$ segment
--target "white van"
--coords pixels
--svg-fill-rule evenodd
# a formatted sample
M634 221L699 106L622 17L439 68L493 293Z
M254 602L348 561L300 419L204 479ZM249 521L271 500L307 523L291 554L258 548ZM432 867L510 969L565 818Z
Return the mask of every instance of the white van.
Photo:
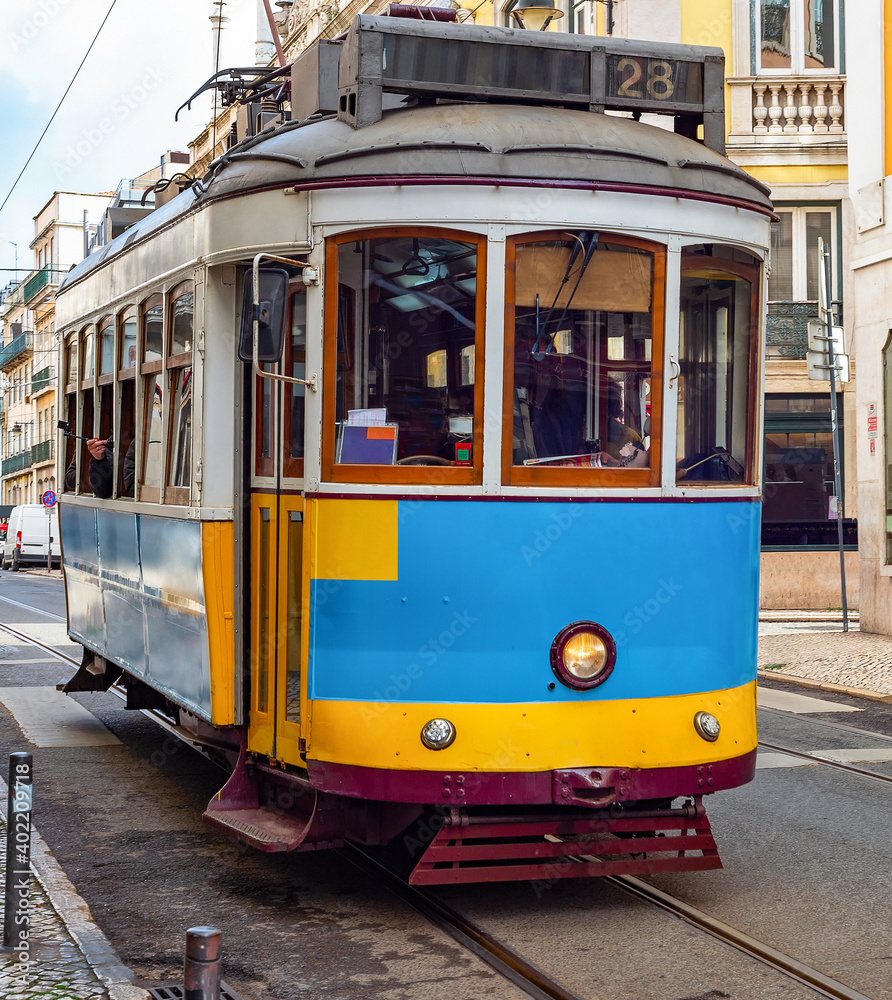
M47 565L47 554L49 549L53 565L59 566L61 559L61 553L59 541L58 507L54 506L49 512L42 504L28 504L14 507L10 514L6 538L2 551L2 568L16 571L24 564Z

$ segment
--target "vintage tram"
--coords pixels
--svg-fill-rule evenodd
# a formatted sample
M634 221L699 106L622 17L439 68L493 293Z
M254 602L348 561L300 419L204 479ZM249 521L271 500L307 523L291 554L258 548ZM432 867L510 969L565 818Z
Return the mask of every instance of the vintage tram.
M765 188L723 156L723 63L719 50L361 15L341 41L318 43L295 66L294 119L233 145L198 182L73 269L58 292L61 408L73 432L60 448L70 484L60 501L69 633L85 649L68 691L126 689L129 707L160 710L187 738L229 758L233 774L204 814L213 825L266 852L403 840L417 852L412 881L427 883L717 868L720 864L701 798L754 776L763 280L772 212ZM100 461L81 438L112 439Z

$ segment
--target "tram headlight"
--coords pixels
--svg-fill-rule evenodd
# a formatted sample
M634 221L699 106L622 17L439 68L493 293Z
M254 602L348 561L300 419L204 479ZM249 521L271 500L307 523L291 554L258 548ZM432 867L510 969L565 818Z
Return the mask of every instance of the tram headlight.
M709 742L713 742L717 740L720 733L721 727L719 722L715 716L710 713L703 711L695 713L694 720L694 726L699 736Z
M428 721L421 729L421 741L428 748L434 750L442 750L451 745L455 738L456 732L454 725L446 719L438 718Z
M594 622L577 622L563 628L555 638L551 648L551 664L553 672L564 685L582 690L598 686L608 678L613 669L616 656L615 643L607 630Z

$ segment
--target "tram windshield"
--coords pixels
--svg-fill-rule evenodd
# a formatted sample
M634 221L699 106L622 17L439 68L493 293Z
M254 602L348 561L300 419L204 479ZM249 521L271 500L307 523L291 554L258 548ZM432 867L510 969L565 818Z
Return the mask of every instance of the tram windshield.
M512 465L543 468L565 467L628 470L649 468L654 407L654 315L655 253L639 246L629 245L593 231L559 234L559 238L518 241L515 250L513 306L514 312L513 422Z
M335 397L335 463L357 465L474 465L473 444L477 395L477 291L478 243L432 235L400 234L350 241L338 245L337 355Z

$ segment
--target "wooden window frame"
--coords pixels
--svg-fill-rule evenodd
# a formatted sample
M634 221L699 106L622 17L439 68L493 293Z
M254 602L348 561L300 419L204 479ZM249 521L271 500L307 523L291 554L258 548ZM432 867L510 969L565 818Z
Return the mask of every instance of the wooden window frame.
M149 310L158 306L162 307L162 325L164 321L164 296L160 293L156 293L143 300L139 308L138 345L139 375L153 374L161 371L163 367L163 357L156 360L146 361L144 356L146 348L146 315ZM162 355L164 350L163 335L162 333Z
M92 389L95 383L96 361L96 325L90 324L81 329L78 339L78 386L81 390ZM93 376L87 377L85 373L86 352L85 347L87 340L91 336L94 338L93 343Z
M71 332L63 339L63 365L64 367L63 376L65 380L65 394L76 391L78 382L78 366L79 332ZM72 359L69 349L72 344L74 345L74 357ZM72 379L71 362L73 359L74 370Z
M519 234L506 240L506 275L504 329L504 372L502 428L502 480L504 485L530 487L574 487L631 489L658 486L661 480L662 431L666 294L666 271L667 249L665 244L599 230L599 241L648 252L652 255L651 326L652 336L651 365L650 462L647 468L600 468L532 466L513 465L515 349L514 307L516 272L516 247L523 245L566 240L567 229Z
M165 504L180 505L188 505L191 498L191 486L178 486L170 484L173 436L175 427L174 415L172 411L173 399L172 385L179 369L193 366L193 350L172 354L173 344L175 313L175 303L186 294L193 294L192 325L193 344L195 321L194 298L195 285L191 278L178 283L167 293L168 304L164 345L166 353L166 374L164 381L167 399L164 404L163 425L167 431L162 433L166 441L165 453L163 457L164 465L162 498ZM192 444L190 440L190 456L192 453ZM188 474L191 482L191 467Z
M117 357L117 346L118 342L116 316L106 315L100 319L97 325L96 342L97 351L96 362L96 375L97 385L102 386L115 382L115 369L114 365ZM107 373L101 373L102 361L102 339L103 333L110 325L113 331L112 342L113 365L111 371Z
M290 450L294 393L296 388L293 384L283 383L282 424L283 429L281 447L282 477L289 479L304 479L304 458L294 458L290 456ZM299 281L289 285L286 324L286 334L282 365L282 372L287 375L293 375L294 357L292 339L292 329L294 313L294 300L299 295L306 296L307 286ZM306 425L306 395L310 390L304 386L305 393L304 397L305 403L304 419ZM304 366L306 362L306 344L304 350Z
M486 293L487 285L487 235L475 232L426 226L393 226L374 229L365 228L329 237L326 244L326 269L324 319L324 355L322 453L322 478L327 482L364 484L462 486L478 486L482 484L483 458ZM338 253L343 244L361 241L394 238L404 236L460 241L476 246L475 359L473 466L438 466L361 465L335 463L335 443L338 304L339 300Z
M117 377L119 381L135 379L137 369L139 365L139 338L140 314L138 306L129 306L119 312L117 320L118 330L118 340L116 348ZM136 357L132 366L124 367L123 362L124 338L124 324L129 319L135 319L137 338L136 345Z
M175 309L175 302L186 294L193 294L192 325L193 343L194 339L195 313L194 308L194 280L187 279L174 286L168 293L168 317L165 349L168 359L168 367L177 366L173 359L179 359L187 353L191 359L192 350L173 353L173 344Z

